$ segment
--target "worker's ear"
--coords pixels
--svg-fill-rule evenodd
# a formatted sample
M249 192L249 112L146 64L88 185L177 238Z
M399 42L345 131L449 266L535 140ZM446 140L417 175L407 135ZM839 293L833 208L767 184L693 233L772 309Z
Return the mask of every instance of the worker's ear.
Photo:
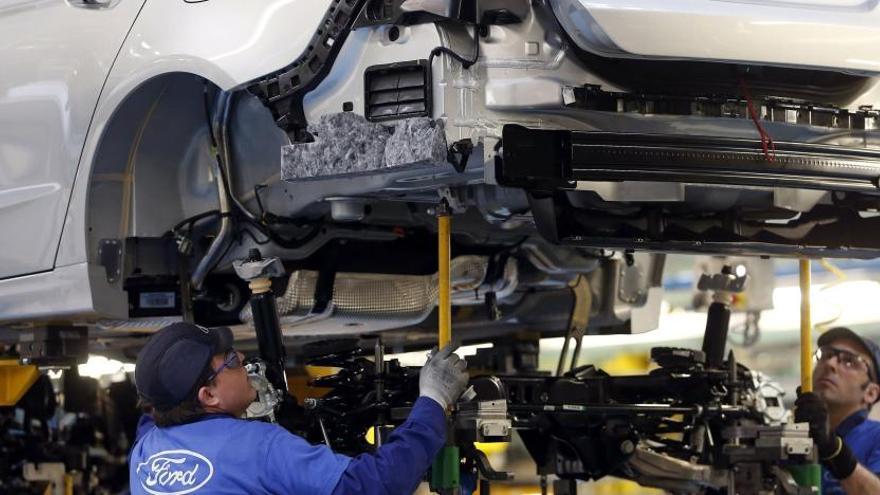
M206 385L199 388L197 396L199 402L202 408L211 407L216 407L219 405L220 401L219 397L215 394L215 388L211 386Z
M865 390L863 398L869 407L876 403L880 395L880 386L876 383L870 382Z

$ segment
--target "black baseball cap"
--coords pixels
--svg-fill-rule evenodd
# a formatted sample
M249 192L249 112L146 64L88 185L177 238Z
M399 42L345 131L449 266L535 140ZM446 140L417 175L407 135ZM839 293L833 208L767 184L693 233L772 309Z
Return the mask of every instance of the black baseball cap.
M180 322L163 327L152 336L138 354L135 371L135 380L138 393L154 407L160 410L168 410L183 402L201 380L205 380L210 372L209 367L212 357L217 354L232 350L233 338L231 331L224 327L210 329L186 322Z
M860 344L865 352L871 357L872 361L873 375L872 380L877 382L877 378L880 373L880 346L871 340L863 337L846 327L836 327L826 331L819 337L817 342L819 346L829 345L835 341L841 339L848 339Z

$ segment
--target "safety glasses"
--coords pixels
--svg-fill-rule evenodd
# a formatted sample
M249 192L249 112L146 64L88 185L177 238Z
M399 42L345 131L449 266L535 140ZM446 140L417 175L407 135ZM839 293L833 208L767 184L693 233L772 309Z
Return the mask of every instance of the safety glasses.
M850 351L829 346L821 346L814 352L814 361L823 363L829 361L832 357L836 357L838 362L845 368L853 370L861 370L866 372L871 380L876 382L874 372L867 360L863 357Z
M225 369L236 369L242 366L241 356L238 351L232 349L227 354L222 364L210 374L207 380L208 384L212 381Z

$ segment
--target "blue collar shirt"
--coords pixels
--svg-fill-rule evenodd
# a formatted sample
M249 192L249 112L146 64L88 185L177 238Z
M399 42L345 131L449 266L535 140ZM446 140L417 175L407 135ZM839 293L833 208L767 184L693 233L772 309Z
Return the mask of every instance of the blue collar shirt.
M363 454L353 458L335 453L325 445L311 445L303 439L274 424L237 419L227 415L207 415L192 423L160 428L143 421L138 428L140 437L133 448L129 466L131 495L240 494L298 494L339 495L356 493L360 495L412 494L445 441L446 420L444 412L438 403L424 396L417 400L407 420L394 431L376 453Z
M880 475L880 422L868 419L868 410L863 410L849 416L838 426L836 433L843 438L847 445L853 452L860 464L876 475ZM836 478L829 473L827 469L822 468L822 495L847 495Z

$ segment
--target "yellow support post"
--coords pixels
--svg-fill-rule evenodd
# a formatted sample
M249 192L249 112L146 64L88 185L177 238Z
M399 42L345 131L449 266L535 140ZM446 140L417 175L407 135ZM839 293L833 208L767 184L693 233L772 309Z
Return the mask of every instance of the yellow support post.
M74 495L74 477L68 474L65 474L64 479L64 495Z
M812 333L811 310L810 292L811 280L811 261L808 259L799 260L801 301L800 310L801 368L801 390L804 392L812 392Z
M451 340L451 301L450 260L451 256L450 249L450 230L451 218L444 202L438 209L438 243L439 285L439 303L438 307L439 317L439 348L446 346Z
M799 264L800 273L799 282L801 298L800 314L801 360L801 392L812 392L812 329L810 296L811 276L811 263L809 259L800 259ZM789 470L800 487L813 487L813 493L821 494L821 467L815 463L791 466Z
M451 238L450 227L451 221L449 207L444 200L437 208L438 226L438 274L439 278L438 325L438 344L441 349L450 343L452 338L451 331L451 283L450 278ZM460 493L460 455L459 448L455 445L451 430L448 430L446 444L441 450L432 465L430 483L431 490L444 495L454 495Z
M39 376L39 371L36 365L21 365L17 359L0 359L0 406L15 406L23 396L36 381Z

